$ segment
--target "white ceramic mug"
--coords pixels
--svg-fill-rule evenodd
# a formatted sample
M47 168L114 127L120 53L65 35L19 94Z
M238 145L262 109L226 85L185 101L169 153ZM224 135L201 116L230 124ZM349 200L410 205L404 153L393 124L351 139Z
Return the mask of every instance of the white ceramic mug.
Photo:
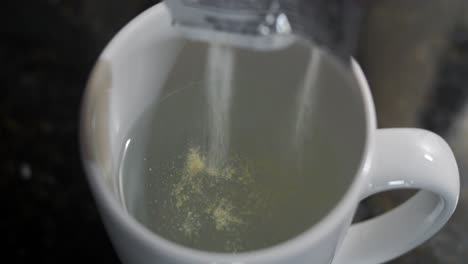
M353 63L355 86L340 81L345 72L337 70L335 80L340 84L325 91L330 98L321 98L340 106L345 111L332 114L335 129L329 132L349 141L337 142L344 153L359 153L356 170L348 172L355 177L344 196L323 219L295 238L266 249L244 253L232 254L211 253L187 248L167 240L147 230L126 212L121 199L118 178L120 156L125 145L125 136L143 110L156 99L183 42L172 30L168 11L164 4L158 4L133 20L114 38L101 55L90 78L84 99L82 111L81 130L82 156L93 192L106 227L120 258L126 263L188 263L192 264L211 263L253 264L296 263L373 264L387 261L410 250L428 239L444 225L455 210L459 193L459 175L454 157L448 145L438 136L425 130L401 128L389 129L377 129L374 108L369 88L362 72L357 64ZM386 214L358 224L351 224L356 208L362 199L378 192L404 188L421 189L414 197Z

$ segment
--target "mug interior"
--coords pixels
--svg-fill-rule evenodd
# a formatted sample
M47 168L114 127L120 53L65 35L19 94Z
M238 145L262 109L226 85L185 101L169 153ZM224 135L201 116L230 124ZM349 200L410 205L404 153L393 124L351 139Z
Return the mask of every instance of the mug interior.
M322 213L321 218L332 211L349 189L361 165L367 137L365 102L359 85L350 70L323 51L312 48L304 41L299 40L294 44L283 50L264 52L256 52L240 49L236 51L236 62L245 74L239 77L234 89L232 107L233 115L232 136L252 152L259 150L295 157L288 147L295 144L291 140L291 128L295 127L297 106L303 96L309 96L312 102L306 109L308 120L304 138L299 144L303 165L319 159L326 151L330 157L322 161L329 170L323 170L309 182L311 189L314 181L323 190L334 190L335 195L328 197L329 203ZM138 200L125 200L125 196L132 197L142 189L135 181L120 175L122 156L130 143L128 135L143 115L154 110L176 90L202 91L204 85L186 85L197 81L195 76L203 76L208 45L185 40L171 29L168 15L160 17L158 23L131 24L111 42L101 56L90 78L84 105L83 120L85 160L95 172L94 177L102 177L107 186L124 210L133 210ZM156 133L160 138L177 137L176 131L186 131L207 121L202 115L195 115L193 109L204 104L201 92L194 92L194 106L188 101L171 110L167 120L196 120L196 122L176 122L164 132ZM313 56L320 56L316 81L311 93L302 93L310 61ZM303 231L315 224L311 222ZM327 142L318 147L319 142ZM185 128L181 123L189 124Z

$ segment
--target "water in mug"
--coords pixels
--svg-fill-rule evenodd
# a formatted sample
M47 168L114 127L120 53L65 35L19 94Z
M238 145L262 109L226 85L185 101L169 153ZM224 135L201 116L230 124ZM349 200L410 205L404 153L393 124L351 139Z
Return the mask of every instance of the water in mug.
M334 150L327 133L314 124L314 86L319 75L320 53L299 44L274 53L260 52L216 46L210 48L204 44L188 42L181 51L158 98L135 123L129 133L120 168L120 183L125 206L133 216L150 230L166 239L191 248L215 252L244 252L269 247L292 238L311 227L326 215L343 194L348 183L344 178L334 154Z

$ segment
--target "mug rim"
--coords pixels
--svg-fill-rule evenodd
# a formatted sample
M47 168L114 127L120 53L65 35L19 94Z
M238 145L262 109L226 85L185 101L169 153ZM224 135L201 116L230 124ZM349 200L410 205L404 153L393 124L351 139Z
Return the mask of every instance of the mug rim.
M324 217L296 236L267 248L237 253L222 253L205 251L187 247L167 239L149 230L125 211L124 207L120 205L104 181L103 177L90 168L83 147L88 140L84 131L87 126L83 117L85 111L89 84L86 87L81 108L80 141L81 154L87 177L95 200L99 202L101 209L105 209L117 222L137 239L157 251L162 251L171 256L182 260L193 261L210 261L217 259L234 263L254 260L269 261L287 258L305 250L323 239L346 218L349 210L355 206L355 201L360 199L360 193L366 173L369 171L373 140L376 128L376 116L371 93L365 75L357 62L351 57L350 67L357 82L364 107L365 133L364 144L358 168L353 176L353 180L339 200L328 212ZM112 53L116 53L125 48L120 43L133 33L136 29L170 14L165 3L161 2L148 9L133 19L118 32L107 45L101 53L100 57L104 54L112 57Z

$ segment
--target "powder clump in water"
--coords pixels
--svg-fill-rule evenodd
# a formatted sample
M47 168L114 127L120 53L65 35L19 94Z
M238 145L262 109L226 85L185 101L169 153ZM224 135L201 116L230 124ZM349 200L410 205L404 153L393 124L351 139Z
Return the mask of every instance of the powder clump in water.
M197 174L205 170L206 168L204 157L201 156L198 148L190 148L189 150L187 159L186 164L186 168L188 175L192 176Z
M215 208L211 210L211 214L217 230L228 230L234 225L238 225L243 223L242 220L235 216L233 212L234 207L233 207L232 203L231 203L225 199L221 199L219 203Z
M231 251L241 249L241 242L235 239L248 223L242 218L258 207L258 199L254 199L250 201L240 201L238 197L260 197L261 195L255 191L251 170L240 162L234 162L222 168L215 168L208 166L206 155L203 155L198 147L190 147L187 153L184 164L184 168L178 170L173 173L177 180L171 192L173 204L179 216L175 222L177 229L182 235L191 240L196 241L201 235L201 230L211 230L214 232L220 232L233 238L225 241L225 249ZM232 168L236 164L238 168Z

